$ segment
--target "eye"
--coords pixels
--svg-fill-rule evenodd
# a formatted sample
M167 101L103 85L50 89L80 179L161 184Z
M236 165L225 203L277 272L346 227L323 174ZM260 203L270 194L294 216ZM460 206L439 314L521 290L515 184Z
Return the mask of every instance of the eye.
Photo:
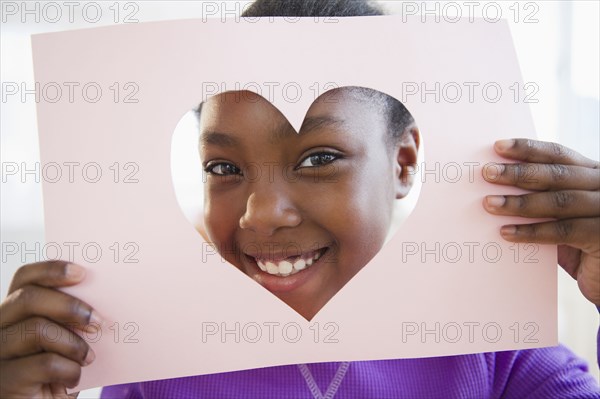
M220 176L241 175L241 170L233 164L224 162L219 162L215 163L210 163L205 167L204 171L207 173Z
M297 168L312 167L324 166L334 161L340 157L340 155L334 153L328 152L318 152L320 153L315 153L308 156L301 162Z

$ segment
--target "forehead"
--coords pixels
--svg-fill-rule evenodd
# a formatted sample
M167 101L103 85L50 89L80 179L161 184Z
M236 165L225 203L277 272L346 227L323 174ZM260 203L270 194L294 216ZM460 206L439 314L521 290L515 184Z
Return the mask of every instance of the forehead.
M201 130L236 130L243 126L250 130L257 131L278 131L282 134L287 132L296 133L283 114L267 100L253 92L243 91L222 93L212 97L203 104L200 117ZM386 105L382 98L364 91L347 88L342 88L329 91L317 98L308 110L303 124L300 133L309 128L313 128L317 125L342 127L353 130L369 128L384 127L387 120L385 109Z

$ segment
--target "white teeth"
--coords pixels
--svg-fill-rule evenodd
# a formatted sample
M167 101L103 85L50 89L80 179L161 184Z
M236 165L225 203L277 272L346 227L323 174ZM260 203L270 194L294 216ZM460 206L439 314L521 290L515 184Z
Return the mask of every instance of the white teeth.
M299 259L293 264L293 268L298 271L302 270L306 267L306 263L304 259Z
M260 260L258 260L257 263L260 269L264 272L268 271L267 270L267 268L264 263Z
M296 257L294 262L287 260L282 260L276 263L271 261L267 261L256 259L256 263L261 270L270 274L284 277L290 275L294 274L310 266L322 256L322 252L318 252L308 259L303 258L300 256Z
M266 262L266 264L267 272L270 274L278 274L279 272L278 266L271 262Z
M288 274L292 272L293 266L291 262L287 261L283 261L279 263L279 272L282 274Z

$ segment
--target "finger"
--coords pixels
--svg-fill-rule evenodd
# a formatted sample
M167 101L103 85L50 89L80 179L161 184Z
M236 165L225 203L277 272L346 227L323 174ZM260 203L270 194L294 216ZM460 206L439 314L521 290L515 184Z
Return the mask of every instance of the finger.
M500 233L506 240L514 242L527 242L545 244L562 244L571 246L580 249L585 252L592 251L594 246L598 246L595 238L600 227L600 217L594 218L584 218L566 219L555 221L531 224L515 225L506 225L501 228Z
M68 326L95 332L100 329L102 321L99 315L91 306L77 298L56 290L32 285L27 285L18 289L9 295L4 302L0 303L0 312L2 315L2 327L4 328L17 322L35 316L40 316Z
M62 399L77 399L79 392L70 394L67 394L67 391L65 386L61 384L51 384L50 387L51 394L53 395L52 398L55 399L61 398Z
M85 275L85 269L78 265L62 261L48 261L46 262L41 262L25 265L18 269L14 276L9 289L9 294L23 286L32 284L47 287L60 287L74 285L81 281Z
M23 357L42 352L51 352L56 353L64 357L77 362L83 366L90 364L95 358L94 352L84 340L76 334L60 325L49 320L39 317L34 317L7 327L2 329L2 345L0 348L0 359L5 360L19 357Z
M600 192L596 191L588 191L566 190L564 191L554 191L521 195L493 195L485 197L484 206L488 212L499 215L506 215L537 218L543 218L548 217L562 219L584 217L592 217L600 215Z
M494 148L497 153L503 157L515 160L532 163L539 163L571 165L579 166L596 169L600 169L600 163L585 157L572 149L556 143L540 141L529 139L510 139L508 140L500 140L495 143Z
M52 399L67 399L68 397L66 392L66 388L64 385L55 383L49 385L49 388L52 395Z
M61 384L71 388L75 387L79 382L81 372L81 368L80 364L71 360L54 353L48 352L10 360L3 360L0 364L2 386L3 390L18 392L21 387L27 387L40 386L44 384Z
M577 270L581 262L581 257L582 253L579 249L571 247L567 245L558 245L557 250L557 256L558 264L570 275L575 279L577 279Z
M541 164L527 163L497 164L494 163L485 165L483 169L483 177L489 182L497 184L514 186L535 191L554 190L596 190L600 189L600 169L593 169L579 166L575 166L556 164Z

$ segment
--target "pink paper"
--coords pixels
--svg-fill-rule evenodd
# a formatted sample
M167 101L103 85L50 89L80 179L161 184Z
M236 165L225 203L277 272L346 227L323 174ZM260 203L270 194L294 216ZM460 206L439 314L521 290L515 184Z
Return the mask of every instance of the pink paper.
M57 163L64 175L56 182L43 181L47 241L64 248L63 256L89 268L85 282L67 291L93 305L107 320L100 334L87 336L98 358L84 370L78 390L98 386L297 363L425 357L539 347L557 344L555 246L519 246L501 240L499 226L524 220L488 215L480 205L484 194L515 193L513 189L487 184L481 177L482 165L499 160L491 148L495 139L534 136L534 126L522 94L516 102L514 88L524 87L507 24L481 21L425 24L396 16L323 20L230 22L189 20L150 23L37 35L33 37L35 75L42 88L53 82L63 87L62 97L55 102L43 101L37 105L42 164ZM384 92L402 101L418 123L424 143L425 163L418 165L422 187L417 205L394 238L309 322L213 252L183 214L176 199L171 176L171 137L180 118L208 95L235 89L256 82L261 95L271 101L298 130L310 103L331 86L364 86ZM73 102L65 82L75 82ZM291 101L292 89L300 87L302 94Z

